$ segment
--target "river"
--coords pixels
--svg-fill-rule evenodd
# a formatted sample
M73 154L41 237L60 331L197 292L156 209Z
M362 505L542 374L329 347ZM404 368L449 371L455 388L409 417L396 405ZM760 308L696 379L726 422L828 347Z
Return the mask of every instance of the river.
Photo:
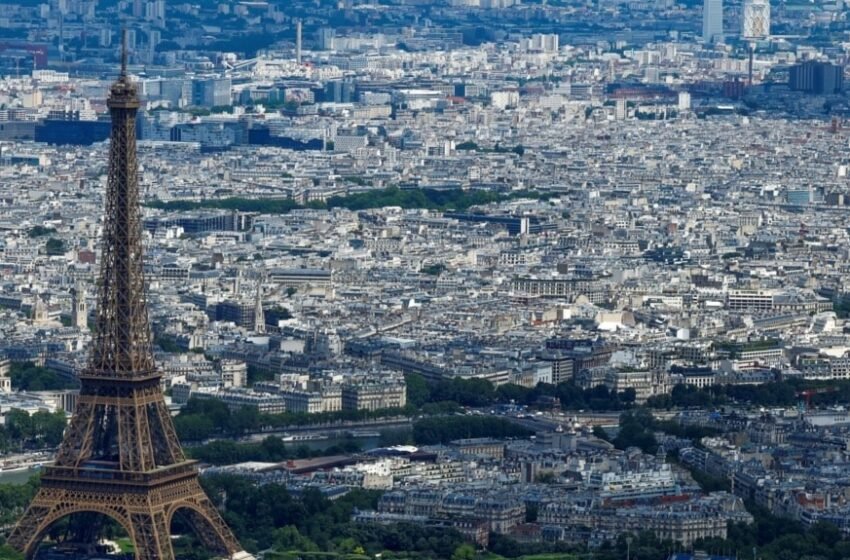
M300 442L287 442L287 447L295 448L302 445L307 447L312 450L320 450L352 440L351 438L332 438L320 440L312 440ZM11 484L18 485L26 483L33 475L37 474L39 469L28 469L26 470L0 473L0 484ZM352 438L360 447L363 451L375 448L379 446L379 437Z
M39 469L34 468L25 470L0 473L0 484L13 484L18 485L26 483L29 479L31 477L37 473Z

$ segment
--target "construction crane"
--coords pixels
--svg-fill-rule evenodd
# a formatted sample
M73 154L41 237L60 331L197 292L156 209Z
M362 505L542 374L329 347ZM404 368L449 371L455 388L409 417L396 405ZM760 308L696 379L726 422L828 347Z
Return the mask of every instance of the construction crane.
M808 410L811 408L811 400L814 395L830 393L838 391L838 387L831 386L817 388L807 389L796 393L796 397L801 397L805 402L805 409Z

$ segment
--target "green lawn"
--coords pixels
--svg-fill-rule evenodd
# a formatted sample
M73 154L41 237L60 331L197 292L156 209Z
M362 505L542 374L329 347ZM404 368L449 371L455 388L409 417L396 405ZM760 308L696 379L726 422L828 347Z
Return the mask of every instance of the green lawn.
M134 546L132 540L128 537L122 537L120 538L116 538L115 541L119 547L122 553L134 553Z

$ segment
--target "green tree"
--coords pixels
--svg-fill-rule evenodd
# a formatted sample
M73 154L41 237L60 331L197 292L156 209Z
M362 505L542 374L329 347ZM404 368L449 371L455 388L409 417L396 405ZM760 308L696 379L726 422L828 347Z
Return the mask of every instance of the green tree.
M365 553L365 551L361 544L357 542L354 538L348 537L340 540L335 547L337 551L343 554L356 554L361 555Z
M174 420L175 428L180 439L184 441L202 441L210 438L215 433L215 427L212 420L206 416L198 414L185 414L180 413Z
M509 383L498 386L496 390L497 395L500 402L528 403L530 394L535 390Z
M467 379L456 377L446 381L442 381L435 385L432 390L432 400L437 401L449 401L456 402L462 405L476 407L483 406L487 406L495 402L496 398L495 390L491 382L487 380L475 378Z
M654 454L657 449L657 442L654 433L652 431L655 423L651 413L644 409L639 409L633 412L629 410L620 416L619 430L616 437L613 442L618 449L626 449L629 447L638 447L646 453Z
M12 362L9 374L13 388L23 391L51 391L73 388L77 385L73 382L60 376L55 372L44 367L36 366L32 361L26 362Z
M36 476L30 478L26 484L0 484L0 526L7 526L15 522L25 509L34 496L39 486L39 478ZM0 558L5 559L6 557L0 554ZM4 550L0 547L0 551Z
M421 418L414 423L413 432L413 438L416 444L423 445L446 443L458 439L485 437L502 438L517 437L522 438L534 435L532 431L508 421L504 418L488 416L453 416L451 417L435 417Z
M32 227L28 232L28 236L31 238L41 237L42 236L51 234L56 232L56 229L39 225Z
M0 545L0 557L4 560L24 560L24 556L9 546L4 544L5 545Z
M415 406L420 407L431 400L431 389L424 377L418 374L406 374L405 377L407 396L407 400Z
M634 404L636 400L636 389L629 387L622 392L619 396L620 400L628 405Z
M295 526L289 525L275 530L273 536L274 548L283 551L289 551L310 552L319 550L318 546L309 539L301 534Z
M419 270L422 274L434 276L439 276L444 271L446 267L441 263L437 263L424 266Z
M474 547L469 544L465 543L457 547L454 551L452 555L451 560L474 560L476 556L476 552Z
M555 473L550 471L546 471L537 474L535 478L535 482L541 484L551 484L555 483L557 479Z
M66 250L64 241L56 238L50 237L46 243L45 248L47 255L51 256L55 256L64 254Z

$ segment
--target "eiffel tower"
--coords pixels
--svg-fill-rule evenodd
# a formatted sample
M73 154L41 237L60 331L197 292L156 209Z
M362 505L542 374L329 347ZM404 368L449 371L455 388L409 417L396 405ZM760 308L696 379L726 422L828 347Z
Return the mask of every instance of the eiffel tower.
M233 560L254 558L245 553L199 484L197 465L185 457L161 392L161 375L154 363L146 304L136 156L136 114L140 104L136 88L126 74L126 31L123 37L121 75L109 90L108 104L112 121L104 232L95 335L89 362L80 376L81 387L75 411L53 465L44 469L37 495L8 538L8 543L32 560L48 530L61 519L77 514L111 518L124 529L134 544L135 560L174 560L170 531L173 515L180 514L210 553ZM85 529L88 536L78 540L96 539L96 522Z

